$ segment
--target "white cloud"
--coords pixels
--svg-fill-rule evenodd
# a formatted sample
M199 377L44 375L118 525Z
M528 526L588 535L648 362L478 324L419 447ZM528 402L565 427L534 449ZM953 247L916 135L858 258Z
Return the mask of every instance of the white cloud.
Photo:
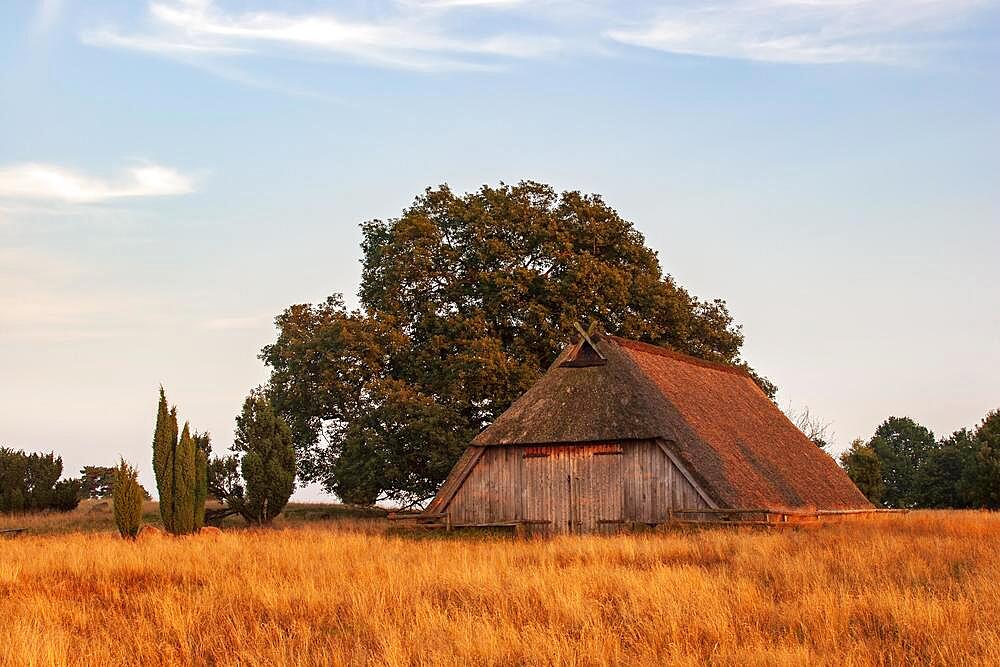
M82 33L81 41L87 45L94 46L126 49L145 52L169 55L184 55L215 54L226 55L244 53L249 53L249 50L228 46L205 43L196 43L177 41L149 35L124 35L112 29L105 28L100 30L93 30Z
M47 164L27 163L0 168L0 198L46 200L74 203L92 203L121 198L175 195L193 191L193 183L190 178L172 169L152 164L135 167L127 170L124 178L116 181L108 181L88 176L66 168Z
M913 64L930 57L955 30L963 27L978 10L1000 6L1000 0L639 0L626 3L601 0L385 0L379 3L331 2L309 12L295 13L263 3L264 10L247 9L248 4L215 0L155 0L149 3L145 29L106 28L83 33L82 40L91 45L154 53L266 87L278 88L253 76L217 64L222 57L340 59L384 67L422 71L503 69L516 59L535 59L570 51L606 56L612 47L625 45L678 54L790 63L848 63Z
M651 8L648 19L608 30L606 36L621 43L681 54L789 63L818 64L855 62L868 63L912 63L918 60L929 46L931 37L953 28L977 9L996 4L995 0L730 0L710 3L683 2Z
M528 1L526 0L402 0L401 4L406 4L426 8L459 8L468 7L491 8L505 9L523 5Z
M174 0L170 2L151 2L148 15L155 28L154 32L129 34L110 28L84 32L80 38L89 45L137 50L171 56L253 53L260 55L287 55L297 50L339 56L388 67L428 71L467 69L495 69L501 59L539 57L558 49L561 41L554 36L537 36L495 31L482 34L465 26L448 25L441 17L456 9L509 8L521 4L522 0L403 0L394 4L392 11L373 15L351 17L330 11L305 14L293 14L274 11L226 12L210 0Z

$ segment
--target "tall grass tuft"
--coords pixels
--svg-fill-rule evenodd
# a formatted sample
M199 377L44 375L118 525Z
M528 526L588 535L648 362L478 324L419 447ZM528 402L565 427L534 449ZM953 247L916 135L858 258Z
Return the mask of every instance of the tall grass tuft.
M138 471L121 458L119 466L115 467L113 487L113 513L116 526L122 537L134 540L140 529L144 499L142 489L137 479Z

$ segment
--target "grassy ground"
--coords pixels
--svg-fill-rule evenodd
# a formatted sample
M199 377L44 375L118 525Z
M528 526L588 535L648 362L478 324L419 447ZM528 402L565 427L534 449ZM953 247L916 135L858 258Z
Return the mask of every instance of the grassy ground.
M110 501L100 500L84 500L74 512L46 512L30 514L10 515L0 514L0 530L11 528L24 528L28 535L50 535L74 532L114 532L115 528ZM345 519L379 519L386 515L381 510L326 503L289 503L275 522L276 527L287 527L309 522ZM143 523L162 528L157 502L145 502L143 510ZM243 527L246 523L238 517L234 516L225 518L223 527L227 529Z
M283 527L262 530L230 529L221 534L124 542L105 530L0 539L0 657L15 665L154 665L161 664L284 665L619 664L828 665L1000 664L1000 514L922 511L793 530L716 529L654 532L639 535L523 541L499 537L464 537L424 540L386 532L384 521L362 519L298 521L289 516Z

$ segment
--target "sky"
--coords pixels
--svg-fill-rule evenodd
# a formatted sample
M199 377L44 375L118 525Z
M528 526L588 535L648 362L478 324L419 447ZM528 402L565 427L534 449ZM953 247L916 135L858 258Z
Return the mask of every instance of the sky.
M893 414L911 416L941 436L977 423L1000 399L1000 0L728 0L696 1L428 0L254 2L230 0L13 0L0 3L0 445L61 454L68 474L85 465L113 465L120 455L140 465L142 483L153 489L149 460L159 384L194 428L211 431L217 453L231 445L234 420L248 391L268 378L258 351L274 339L273 318L286 307L340 293L353 305L360 277L359 222L395 217L426 187L448 182L457 191L528 179L599 194L642 232L669 274L700 298L723 298L746 335L743 357L780 387L778 403L830 423L834 454ZM319 500L323 493L309 486L296 497Z

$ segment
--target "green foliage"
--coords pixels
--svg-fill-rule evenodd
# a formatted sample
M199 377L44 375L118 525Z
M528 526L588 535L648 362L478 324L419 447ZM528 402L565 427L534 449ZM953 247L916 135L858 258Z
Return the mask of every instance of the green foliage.
M933 433L910 418L890 417L878 427L869 444L881 461L884 488L883 502L887 507L898 508L914 507L917 503L917 472L936 445Z
M85 466L81 469L80 486L80 498L102 499L111 497L117 467L95 466ZM141 492L145 501L152 499L147 490L140 485Z
M63 466L62 459L53 454L28 453L7 448L0 448L0 512L17 512L47 510L70 511L76 508L79 502L80 482L74 479L60 480Z
M175 534L186 534L194 532L196 489L196 455L194 442L191 437L189 426L186 422L176 448L174 475L174 510L175 514L173 520Z
M608 332L665 346L706 359L738 363L743 336L722 301L699 301L664 274L654 251L646 247L643 236L597 196L568 191L560 195L547 185L525 182L458 196L446 186L427 190L398 219L363 224L363 277L360 289L361 310L349 312L336 294L320 305L293 305L277 318L279 338L261 352L272 373L268 394L279 413L289 421L298 452L300 477L306 481L319 481L345 499L368 503L381 499L415 502L429 497L447 474L467 441L496 417L539 377L573 333L573 322L599 321ZM774 386L761 378L762 389L773 396Z
M112 467L98 466L84 466L80 472L81 491L80 492L81 498L103 499L111 496L116 468Z
M881 500L890 507L957 508L979 508L1000 509L1000 410L989 413L974 433L962 428L948 438L935 442L932 433L911 419L891 417L878 428L868 444L858 440L841 457L841 463L861 490L874 502Z
M144 491L138 481L138 471L121 459L118 467L113 469L112 493L113 513L116 526L122 537L129 539L135 539L140 529L144 496Z
M156 423L154 431L153 444L153 465L157 488L161 518L165 529L169 532L174 532L174 457L177 442L174 434L177 430L176 409L170 411L163 387L161 385Z
M62 512L68 512L74 510L79 505L81 486L80 480L76 479L58 480L53 486L53 490L51 498L51 508Z
M296 461L291 432L287 424L274 410L266 395L255 390L245 401L240 415L236 419L236 435L233 448L237 455L214 458L209 462L207 480L209 493L227 505L225 509L212 511L212 520L217 521L230 514L240 514L248 523L259 524L268 523L283 510L294 488Z
M268 523L282 511L293 491L296 469L294 448L290 429L285 421L275 413L269 400L259 392L254 392L245 401L242 412L236 419L237 424L233 449L244 454L240 466L246 489L242 513L247 520L259 524Z
M179 438L176 406L168 410L164 389L161 386L157 418L153 442L153 462L160 502L160 513L166 531L176 534L187 534L198 530L203 523L205 510L207 453L197 444L195 439L205 447L208 442L208 434L191 436L190 426L186 422Z
M200 530L205 524L205 505L207 498L207 453L196 446L195 453L195 485L194 508L194 520L193 529L196 531Z
M224 457L213 457L208 461L207 470L207 488L209 495L221 502L233 505L237 498L241 503L246 494L239 468L239 457L233 455Z
M882 469L881 462L875 451L860 439L856 439L851 444L850 448L841 455L840 461L848 475L862 493L875 505L880 505L885 488L882 478Z
M975 433L976 453L974 468L967 476L969 493L974 506L1000 510L1000 410L988 413Z
M919 507L934 508L963 508L972 506L973 501L969 476L974 466L978 447L971 433L966 429L962 429L946 439L941 441L929 452L916 472L914 488L914 505Z

